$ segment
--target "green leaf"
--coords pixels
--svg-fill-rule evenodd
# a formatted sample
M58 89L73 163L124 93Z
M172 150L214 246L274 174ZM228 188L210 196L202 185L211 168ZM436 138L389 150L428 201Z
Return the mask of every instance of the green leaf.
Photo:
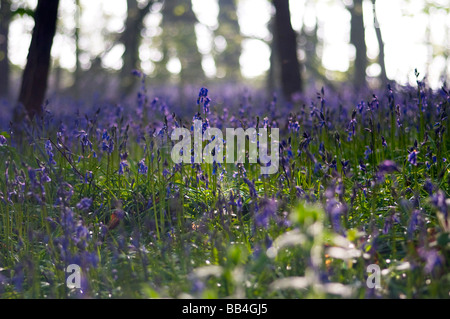
M3 131L5 132L1 132L0 135L2 135L6 138L9 139L10 137L10 136L7 132Z

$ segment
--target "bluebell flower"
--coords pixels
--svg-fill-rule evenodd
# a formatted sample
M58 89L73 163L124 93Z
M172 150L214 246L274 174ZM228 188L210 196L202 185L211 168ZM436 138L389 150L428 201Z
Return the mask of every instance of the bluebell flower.
M420 153L416 150L414 150L410 152L407 159L412 165L417 166L417 154Z
M84 184L88 184L92 179L93 175L93 172L92 171L88 171L85 173L84 180Z
M414 231L420 229L423 225L423 219L420 211L418 210L414 210L411 215L409 223L407 229L407 231L409 239L412 239L413 237Z
M103 131L102 138L102 150L107 152L110 154L113 152L114 148L114 143L113 139L110 138L106 129Z
M28 176L30 180L30 181L32 184L36 184L37 180L36 179L36 173L35 169L34 169L30 167L28 167Z
M382 232L384 235L388 234L391 228L392 228L393 222L391 217L386 217L388 218L385 218L384 226Z
M128 163L125 161L121 161L119 165L119 175L123 175L124 173L124 168L128 167Z
M364 161L360 160L359 169L360 167L361 171L366 172L366 165L362 162Z
M142 72L136 69L133 69L131 72L132 75L137 77L140 78L143 74Z
M205 114L209 113L210 98L206 95L208 95L208 89L202 87L199 92L198 98L197 101L197 105L201 105L203 106L203 110Z
M242 209L243 205L243 200L241 196L239 194L238 200L237 198L236 204L239 209Z
M341 221L342 217L346 214L347 209L346 205L342 203L335 199L333 195L328 198L326 202L326 206L325 209L330 219L331 223L332 226L335 232L342 234L344 232Z
M5 136L1 135L0 136L0 146L4 146L7 145L7 140Z
M250 194L251 197L255 197L256 199L257 195L256 189L254 183L255 182L251 182L248 178L244 177L243 177L243 181L248 185Z
M168 178L167 177L170 173L170 171L165 168L164 170L163 168L163 174L164 178Z
M429 179L427 179L424 184L424 188L427 192L430 195L428 196L432 196L433 194L433 189L434 187L432 183Z
M89 139L87 133L83 130L76 132L76 136L80 141L80 143L82 147L82 151L84 154L85 150L85 148L87 145L92 152L93 146L92 148L92 143Z
M138 173L143 175L147 174L148 168L145 164L145 159L141 159L143 160L139 161L138 166Z
M276 201L273 199L266 201L264 205L262 210L257 212L255 215L255 226L259 227L263 227L267 229L269 225L271 219L275 218L278 206Z
M382 145L383 147L387 147L387 143L385 138L383 137L385 136L381 136L382 140Z
M316 174L322 169L322 165L318 162L316 162L314 168L314 174Z
M51 179L45 171L46 170L42 170L41 181L41 183L48 183L52 181Z
M369 146L366 146L366 151L364 153L365 155L365 159L368 159L369 155L373 152L372 151Z
M56 163L53 158L54 155L52 151L53 149L52 145L51 144L50 140L47 140L45 144L45 150L48 156L49 156L49 160L48 161L49 165L56 165Z
M92 206L93 200L90 198L83 198L80 202L76 204L76 208L80 210L86 211Z
M103 140L108 141L110 138L106 129L103 131L102 138Z
M385 160L380 164L378 168L380 173L383 174L389 174L394 172L398 172L399 170L397 165L394 161L390 160Z
M419 256L425 261L425 265L424 269L427 274L430 274L436 271L436 269L443 266L444 264L444 260L442 256L434 249L426 249L422 247L418 249Z
M444 216L445 217L444 220L447 221L448 215L448 204L447 206L445 195L443 191L442 190L438 190L435 194L431 196L431 202Z

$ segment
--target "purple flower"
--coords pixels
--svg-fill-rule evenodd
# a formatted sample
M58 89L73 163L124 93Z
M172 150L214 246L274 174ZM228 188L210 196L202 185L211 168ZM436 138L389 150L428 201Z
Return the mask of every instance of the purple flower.
M204 114L209 113L209 105L211 100L208 97L208 89L202 87L199 92L198 98L197 101L197 105L201 105L202 103L204 110Z
M424 268L425 272L429 274L436 270L436 268L441 267L443 264L443 259L436 250L433 249L427 250L424 248L419 248L418 251L420 257L424 260L425 260L425 266Z
M432 196L433 193L433 189L434 187L432 183L429 179L427 179L424 184L424 188L427 192L430 195L428 196Z
M107 151L110 155L113 152L114 148L114 143L113 139L110 138L106 129L103 131L102 138L102 149L103 151Z
M138 166L138 173L143 175L147 174L148 168L145 164L145 159L141 159L143 160L139 161Z
M83 198L80 202L76 204L76 208L80 210L86 211L87 210L90 208L93 202L94 201L90 198Z
M82 151L84 154L85 150L85 147L88 146L92 151L92 144L88 137L87 133L85 131L81 130L81 131L76 132L76 136L80 141L80 143L82 147Z
M364 153L365 155L365 159L368 159L369 155L373 152L372 151L369 146L366 146L366 151Z
M364 161L360 160L359 169L360 167L361 171L366 172L366 165L362 162Z
M88 184L90 180L91 182L93 175L92 171L87 171L85 174L84 180L84 184Z
M417 166L417 154L420 153L416 150L414 150L410 152L407 159L412 165Z
M128 167L128 163L125 161L121 161L119 165L119 175L123 175L124 173L124 168Z
M327 201L325 209L330 218L331 224L334 230L338 233L343 233L343 231L341 221L342 216L346 215L347 209L346 205L338 201L333 197L329 197Z
M270 219L274 218L276 216L277 208L278 207L277 202L273 199L267 201L264 205L262 210L257 213L255 217L255 225L258 227L263 227L267 229L269 225Z
M55 165L56 163L53 158L54 155L52 151L53 149L50 140L47 140L45 144L45 150L47 154L49 157L48 163L51 165L51 164Z
M4 146L7 145L7 140L5 136L1 135L0 136L0 146Z
M431 195L431 202L443 215L444 213L445 219L443 220L447 220L448 214L448 207L446 201L445 195L443 191L442 190L438 190L432 197Z
M143 74L142 72L136 69L133 69L131 72L132 75L137 77L140 78Z
M250 194L251 197L255 197L256 199L257 195L256 189L254 183L249 180L249 179L245 177L244 176L243 181L248 185Z
M36 173L35 169L34 169L30 167L28 167L28 175L30 180L32 184L36 184L37 180L36 182Z
M387 147L387 143L385 138L383 137L385 136L381 136L382 140L382 145L383 147Z
M390 160L384 160L379 166L379 172L383 174L389 174L394 172L398 172L399 170L397 165L394 161Z
M423 219L420 211L418 210L414 210L411 215L411 216L407 229L407 231L409 239L412 239L415 229L416 230L420 229L423 225Z

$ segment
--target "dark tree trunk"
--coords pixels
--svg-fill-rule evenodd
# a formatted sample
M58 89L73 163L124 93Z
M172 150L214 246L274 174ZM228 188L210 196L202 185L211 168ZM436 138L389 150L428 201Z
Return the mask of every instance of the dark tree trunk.
M239 60L241 53L241 42L240 27L238 22L237 11L235 0L219 0L219 13L218 18L219 26L216 34L223 36L227 42L227 46L225 50L219 54L216 60L218 68L224 68L227 80L234 81L241 78L240 65Z
M9 24L11 19L10 2L9 0L1 0L0 3L0 97L9 97L9 79L10 69L8 55L8 42Z
M80 48L79 44L80 36L80 27L81 11L81 7L80 0L76 0L75 3L76 7L75 26L75 35L74 33L75 41L75 56L76 62L74 76L74 89L75 97L79 99L80 93L80 81L81 77L80 56Z
M358 88L362 87L366 85L367 52L367 49L365 41L365 31L363 17L363 13L362 0L353 0L353 6L348 8L351 14L351 37L350 41L354 46L356 50L356 57L354 65L353 84Z
M18 102L23 105L30 118L42 114L42 104L44 100L47 88L47 83L50 66L51 55L50 57L54 34L55 36L59 0L39 0L35 12L35 25L33 31L31 43L29 49L26 66L23 73L21 89Z
M143 27L143 20L148 12L154 1L149 1L147 5L143 8L139 8L136 0L127 0L127 18L125 24L125 29L122 34L121 41L125 46L125 50L123 56L123 66L121 70L121 82L122 92L125 94L129 94L135 86L137 79L132 74L133 69L139 69L139 49L141 37L141 31Z
M278 89L276 79L280 78L279 77L279 68L277 63L278 61L276 39L275 37L272 37L272 40L270 44L270 51L271 49L270 57L270 65L267 77L267 89L270 96ZM268 26L271 33L274 34L274 21L273 17L270 21Z
M383 86L387 84L388 80L386 71L385 62L385 57L384 44L379 24L378 23L375 5L376 4L376 0L372 0L374 19L374 25L376 33L379 49L378 62L381 68L380 80L381 80Z
M172 33L172 46L175 50L176 54L180 61L181 65L181 70L179 75L180 81L180 87L184 87L184 85L197 83L198 84L204 81L205 76L202 67L202 57L197 46L197 39L195 31L195 24L199 22L192 8L192 4L191 0L179 0L177 1L165 1L165 11L163 8L163 15L164 28L169 28L169 34Z
M302 88L302 82L300 72L300 64L297 55L297 47L296 34L292 27L290 20L289 0L273 0L276 9L275 18L275 32L274 36L276 39L276 43L278 50L278 55L281 67L281 83L284 96L288 101L292 100L292 95L297 92L301 92Z

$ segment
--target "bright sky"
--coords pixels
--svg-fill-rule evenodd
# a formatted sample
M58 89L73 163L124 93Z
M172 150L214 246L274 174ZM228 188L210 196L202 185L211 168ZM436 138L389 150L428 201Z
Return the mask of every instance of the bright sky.
M425 0L377 0L377 13L380 27L385 44L386 66L388 78L404 83L415 83L414 72L416 67L423 76L428 71L428 79L431 87L439 87L442 83L441 78L445 70L450 70L450 60L443 57L445 51L448 56L450 49L450 19L445 10L433 10L431 20L423 11ZM303 27L312 28L316 22L316 15L319 25L318 33L323 42L321 53L323 66L330 71L346 71L355 55L354 47L349 44L350 16L344 5L352 0L290 0L293 28L298 31ZM243 50L240 60L243 75L248 78L257 77L268 70L270 51L265 41L270 41L271 36L266 27L273 10L269 0L239 0L238 14L241 31L245 38L242 44ZM80 57L82 67L90 67L90 59L103 52L112 44L103 35L122 30L126 14L126 0L81 0L83 11L81 18L81 49L86 52ZM227 45L223 38L213 39L213 30L217 27L218 0L192 0L194 9L201 23L196 28L199 49L203 56L202 66L206 74L211 77L218 76L211 53L212 42L219 48ZM64 68L73 69L75 65L75 46L73 38L62 34L72 35L75 25L75 0L61 0L61 7L59 25L61 31L55 38L51 56ZM30 17L15 18L10 28L10 59L12 63L24 66L34 22ZM152 43L152 38L161 32L159 25L162 14L155 12L146 17L143 43L140 52L143 70L150 74L154 68L154 63L161 59L161 53ZM376 59L378 52L371 1L365 0L364 5L366 36L369 59ZM116 45L103 59L103 65L117 70L122 66L121 57L124 49L122 45ZM174 73L180 72L180 64L175 56L169 61L168 70ZM380 71L380 67L374 63L367 71L370 76L376 76ZM450 0L433 0L445 8L450 8ZM38 0L23 0L34 8ZM433 46L426 46L428 36Z

